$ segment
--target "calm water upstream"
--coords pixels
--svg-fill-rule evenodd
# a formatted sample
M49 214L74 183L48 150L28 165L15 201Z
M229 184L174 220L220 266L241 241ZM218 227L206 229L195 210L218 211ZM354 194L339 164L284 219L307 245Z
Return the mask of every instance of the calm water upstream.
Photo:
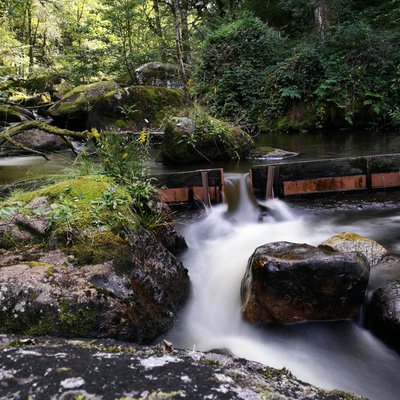
M277 219L269 218L261 223L257 221L258 213L252 201L242 191L239 204L233 213L228 213L228 204L216 206L209 215L187 222L182 230L190 248L183 257L184 264L188 267L193 287L191 299L178 323L170 334L170 339L179 347L202 350L226 349L236 356L258 361L277 368L286 367L300 379L328 389L338 388L358 393L375 400L398 400L400 395L400 356L388 348L361 326L353 321L310 323L259 328L243 322L240 315L240 285L248 259L257 246L274 241L288 241L316 245L331 236L346 230L378 239L394 253L400 254L400 201L400 195L396 193L368 198L342 200L334 205L332 200L318 203L315 210L311 202L289 206L279 200L269 201L265 204L276 211ZM390 272L389 276L400 278L400 270ZM227 185L236 179L243 179L238 176L229 176Z
M314 323L258 328L243 322L240 315L240 284L249 257L258 245L274 241L282 240L316 245L331 236L344 231L352 231L375 239L384 245L395 255L400 256L400 191L348 197L339 196L313 200L300 200L290 203L273 200L268 202L268 206L274 209L278 218L270 218L258 223L254 202L247 194L242 180L241 191L231 196L229 210L227 204L216 206L208 215L185 221L181 229L190 247L182 259L189 270L193 287L191 299L175 327L169 335L175 346L201 350L220 348L227 349L237 356L259 361L277 368L286 367L303 380L327 388L338 388L356 392L375 400L396 400L400 398L400 356L385 346L359 324L353 321ZM274 135L257 138L259 144L299 152L301 160L391 153L400 151L400 134L354 133L344 132L327 135ZM22 179L60 171L71 164L71 159L62 155L56 155L48 162L39 157L22 157L0 158L0 186ZM251 164L263 163L258 160L248 163L215 164L211 167L224 167L226 172L245 172ZM375 282L394 277L400 278L400 271L390 269L375 277ZM235 186L235 181L241 180L242 174L227 174L227 186ZM153 163L152 168L155 173L175 170ZM205 163L191 168L211 166Z

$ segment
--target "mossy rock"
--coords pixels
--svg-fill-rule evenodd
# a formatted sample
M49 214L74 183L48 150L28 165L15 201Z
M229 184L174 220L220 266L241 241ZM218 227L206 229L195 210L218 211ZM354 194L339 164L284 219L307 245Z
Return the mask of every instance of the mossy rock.
M183 91L179 89L169 89L164 87L142 86L131 86L106 93L95 105L88 117L88 127L95 127L100 130L138 130L145 127L158 126L161 124L166 114L184 106L184 98Z
M177 66L173 64L157 62L150 62L138 67L135 71L135 77L139 85L160 86L164 87L177 89L178 88L183 88L183 84L179 77L179 71Z
M3 247L14 247L28 243L47 242L51 246L57 245L76 257L76 263L80 265L86 264L99 263L112 259L123 269L130 258L129 247L125 239L126 229L135 232L140 220L132 210L132 199L125 189L117 185L109 178L98 176L85 176L64 181L35 191L20 193L4 201L0 206L15 208L14 216L9 217L9 229L0 233L0 237L3 242ZM50 208L47 212L39 214L30 206L34 200L39 198L45 198L48 202ZM48 228L34 231L32 227L35 220L46 224ZM27 218L31 223L25 223ZM23 219L19 214L25 215Z
M131 341L148 342L171 327L178 312L189 294L189 281L187 270L158 240L156 235L142 227L132 207L132 199L124 187L118 186L108 177L94 176L84 176L63 181L35 191L15 194L0 204L1 208L12 213L0 225L0 333L43 335L52 335L68 337L106 337ZM23 240L15 240L12 249L5 250L1 238L15 233L14 228L20 229L19 235L26 234ZM9 231L2 232L4 226L15 227Z
M226 122L214 118L203 113L194 113L187 117L180 117L171 119L165 128L165 132L161 148L161 159L164 163L173 164L182 164L209 161L210 162L224 160L236 160L249 157L255 147L253 140L249 135L240 129Z
M34 119L33 115L30 111L26 109L21 107L3 104L0 104L0 122L1 124L17 122L21 122L28 121Z
M71 129L83 130L87 127L86 124L88 114L92 110L94 105L106 93L118 89L119 85L111 81L102 81L86 85L81 85L73 89L66 94L63 99L51 107L48 111L49 115L53 118L56 124L61 126L65 126Z
M325 117L321 117L317 107L313 104L299 104L292 107L287 113L287 114L276 119L271 122L265 122L260 124L263 131L281 132L285 133L290 132L303 132L315 130L323 125L321 121Z
M163 87L141 86L132 86L121 89L115 82L99 82L94 84L79 86L71 91L58 103L49 109L49 114L54 120L57 125L79 130L95 128L99 130L133 130L160 124L167 110L182 107L184 100L183 92L178 89L168 89Z

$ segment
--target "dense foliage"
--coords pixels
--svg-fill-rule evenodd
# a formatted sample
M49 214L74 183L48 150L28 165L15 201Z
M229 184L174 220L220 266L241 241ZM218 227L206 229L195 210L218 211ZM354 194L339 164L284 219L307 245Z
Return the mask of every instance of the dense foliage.
M397 29L385 29L374 26L376 20L361 19L352 23L348 21L331 27L323 36L312 34L298 38L285 37L256 18L247 16L223 26L208 37L204 45L198 77L202 94L215 113L236 122L265 130L294 130L354 126L375 126L393 122L393 116L398 114L400 50L398 46L399 33Z
M92 82L101 79L113 79L125 84L135 83L134 69L146 61L158 60L176 63L185 86L186 100L196 99L218 118L226 118L248 130L297 130L334 127L369 126L384 126L398 123L400 116L398 101L400 72L398 67L400 56L399 40L400 0L217 0L213 1L183 0L126 0L115 2L108 0L0 0L0 94L6 99L11 85L15 91L27 90L33 93L48 90L49 80L53 83L65 81L75 84Z

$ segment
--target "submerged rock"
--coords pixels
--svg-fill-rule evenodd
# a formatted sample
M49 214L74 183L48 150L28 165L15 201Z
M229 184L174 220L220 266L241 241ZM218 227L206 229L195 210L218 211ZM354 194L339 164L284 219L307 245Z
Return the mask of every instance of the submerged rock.
M400 280L397 280L386 283L375 291L372 298L368 309L366 325L381 339L396 350L400 352Z
M298 244L286 242L275 242L258 247L250 258L241 288L242 308L242 315L244 319L254 323L281 322L290 323L311 320L329 320L351 318L355 316L363 300L369 276L369 266L365 258L357 253L341 253L304 244Z
M371 267L376 265L386 259L390 254L384 247L374 240L361 236L351 232L344 232L326 240L319 245L323 247L342 252L358 252L364 255L367 259Z
M212 352L207 353L179 350L166 354L158 347L134 347L125 343L110 341L82 341L24 339L0 337L0 387L4 397L0 395L0 399L50 398L55 400L80 399L124 399L128 400L141 399L243 399L251 400L262 399L297 399L356 400L362 398L354 394L338 391L326 391L298 380L286 369L277 370L257 363Z
M242 159L250 156L255 145L251 137L246 133L240 129L226 122L218 120L207 115L199 114L190 118L186 117L176 117L171 119L167 125L162 143L160 157L162 162L169 164L182 164L200 162L210 162L222 160Z

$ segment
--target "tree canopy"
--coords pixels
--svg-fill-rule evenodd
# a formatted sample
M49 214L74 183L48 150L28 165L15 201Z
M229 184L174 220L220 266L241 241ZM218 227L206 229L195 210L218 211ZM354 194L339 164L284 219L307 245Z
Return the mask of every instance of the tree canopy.
M125 84L135 83L134 70L143 63L155 60L177 64L185 87L187 100L195 98L202 102L218 117L224 117L251 129L274 129L286 124L290 128L302 128L297 122L306 120L316 128L338 120L351 125L366 118L373 124L383 124L400 118L398 99L400 79L399 65L400 53L398 46L400 15L400 0L218 0L212 1L190 0L123 0L116 2L108 0L0 0L0 77L18 76L30 82L43 75L55 77L77 84L88 83L104 79L113 79Z

